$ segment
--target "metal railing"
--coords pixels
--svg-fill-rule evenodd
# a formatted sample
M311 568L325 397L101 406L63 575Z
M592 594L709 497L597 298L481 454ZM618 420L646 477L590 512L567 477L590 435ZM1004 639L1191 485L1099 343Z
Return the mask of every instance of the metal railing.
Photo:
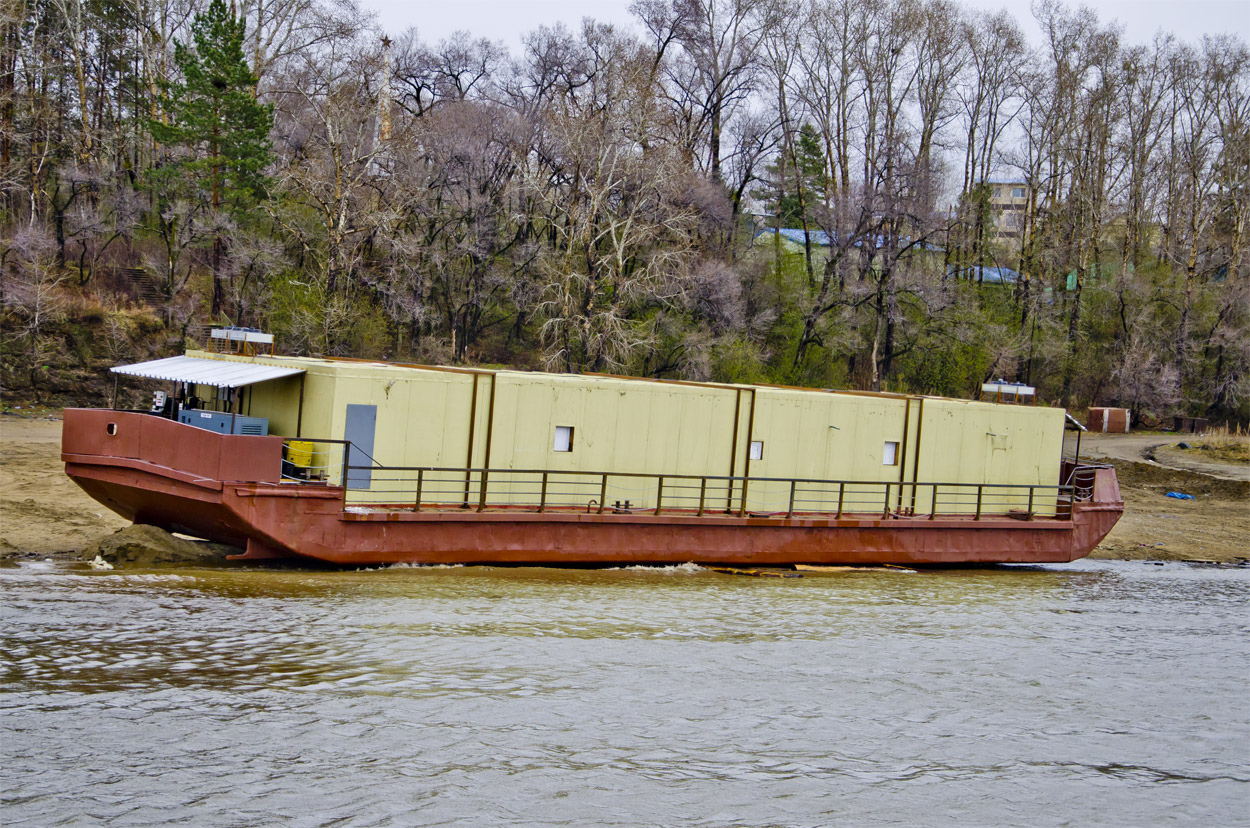
M1090 500L1092 497L1097 469L1115 468L1107 464L1079 464L1071 463L1072 467L1066 476L1065 484L1073 488L1077 500Z
M1091 490L1071 485L979 484L940 482L915 483L612 472L392 466L349 464L345 459L338 479L356 480L358 474L368 473L368 486L343 487L343 508L367 511L409 511L461 509L526 511L530 512L577 511L599 514L705 515L712 514L772 518L866 516L907 519L1010 517L1023 520L1071 518L1073 502L1090 499Z

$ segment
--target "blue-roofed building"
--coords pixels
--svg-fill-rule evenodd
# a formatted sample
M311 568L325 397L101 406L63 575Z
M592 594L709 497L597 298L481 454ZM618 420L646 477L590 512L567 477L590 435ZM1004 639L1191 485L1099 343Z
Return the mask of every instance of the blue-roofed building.
M772 242L775 233L780 236L784 243L788 242L802 249L805 245L805 232L814 246L830 247L830 235L824 231L818 230L809 230L805 231L801 228L765 228L756 233L754 243L758 244Z
M1000 267L973 268L971 275L973 279L979 279L982 283L1015 284L1021 280L1020 273L1010 268Z
M827 248L831 246L831 241L836 241L836 236L831 238L830 234L822 230L812 229L805 231L801 228L764 228L756 232L753 241L753 245L771 244L777 234L781 237L783 248L790 252L801 251L805 248L805 233L814 247ZM921 243L916 247L929 252L943 252L941 247L927 243ZM857 238L852 244L856 247L861 246L862 240ZM876 244L881 245L884 240L878 236ZM903 239L904 244L909 240Z
M973 265L960 270L953 267L948 270L948 276L958 276L966 280L988 284L1016 284L1024 279L1019 272L1010 268L993 266L981 266Z

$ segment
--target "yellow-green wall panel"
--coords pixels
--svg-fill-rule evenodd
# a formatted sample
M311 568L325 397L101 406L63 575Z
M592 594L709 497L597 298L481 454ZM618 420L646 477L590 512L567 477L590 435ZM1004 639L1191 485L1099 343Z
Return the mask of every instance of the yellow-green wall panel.
M305 368L303 437L342 438L347 404L370 404L378 406L375 458L385 465L462 468L466 463L493 468L709 476L750 473L752 478L797 478L893 483L890 508L914 506L919 515L931 510L930 488L910 483L1057 485L1063 426L1063 410L932 398L908 398L770 388L732 387L506 371L474 373L294 357L252 358L191 353L199 356ZM272 433L293 436L298 413L299 379L295 378L258 385L249 392L251 415L269 417ZM752 511L778 512L788 507L788 484L753 483L747 505ZM629 499L636 507L654 506L654 483L613 479L607 501ZM537 499L537 478L509 480L501 473L491 485L491 496L508 491L517 503ZM847 511L885 508L882 486L849 486ZM585 503L598 486L570 487L552 482L552 503ZM740 489L730 497L723 484L711 483L707 508L739 507ZM553 452L555 426L574 427L573 452ZM810 494L825 509L836 500L836 484ZM898 442L897 463L883 464L885 442ZM764 459L748 462L751 441L764 442ZM975 509L974 488L964 491L958 510ZM447 484L463 498L464 475ZM1022 504L1028 495L1021 490L1007 505ZM477 478L470 480L470 499L477 501ZM697 503L697 481L689 504Z

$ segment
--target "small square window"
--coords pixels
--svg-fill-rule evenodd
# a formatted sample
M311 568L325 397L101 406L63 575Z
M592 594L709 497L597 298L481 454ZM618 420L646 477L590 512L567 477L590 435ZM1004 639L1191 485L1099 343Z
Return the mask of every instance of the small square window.
M752 441L750 444L749 456L751 460L763 460L763 441Z
M571 452L573 445L573 438L574 428L571 426L556 426L553 447L553 451L558 452Z
M1016 199L1025 198L1025 188L1021 187L1017 187L1012 189L1012 197Z
M890 466L897 465L898 442L887 441L884 443L883 460L883 465Z

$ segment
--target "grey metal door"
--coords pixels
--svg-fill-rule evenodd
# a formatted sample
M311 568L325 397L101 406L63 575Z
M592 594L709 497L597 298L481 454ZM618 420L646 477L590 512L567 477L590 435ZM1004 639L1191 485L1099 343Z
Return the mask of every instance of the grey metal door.
M357 467L373 465L373 458L377 409L375 405L347 404L346 409L346 421L344 439L350 441L351 447L348 458L348 465ZM348 472L347 489L369 489L371 482L371 470L367 468L350 468Z

